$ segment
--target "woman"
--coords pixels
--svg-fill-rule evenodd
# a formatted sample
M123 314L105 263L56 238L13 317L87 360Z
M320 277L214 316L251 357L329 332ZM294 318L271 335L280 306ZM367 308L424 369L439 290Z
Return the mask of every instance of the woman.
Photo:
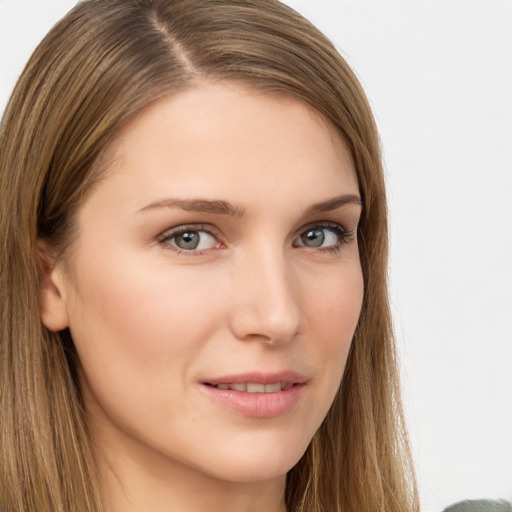
M131 510L402 511L418 509L401 407L386 287L387 228L384 187L377 134L369 106L355 76L328 40L298 14L274 0L92 0L81 3L56 25L35 52L18 83L4 115L0 131L1 251L1 505L3 512Z

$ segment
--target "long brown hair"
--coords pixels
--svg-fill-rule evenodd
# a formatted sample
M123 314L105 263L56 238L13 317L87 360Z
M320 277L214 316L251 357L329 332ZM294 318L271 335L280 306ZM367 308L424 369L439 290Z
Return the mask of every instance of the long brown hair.
M378 136L369 105L356 77L328 39L295 11L274 0L89 0L79 3L42 41L19 79L0 126L0 500L2 512L98 512L102 509L92 447L88 434L74 368L74 350L68 332L52 333L41 324L39 299L40 287L36 258L37 239L45 239L63 254L75 236L74 214L101 171L101 157L109 142L132 117L161 97L206 80L240 81L264 92L285 94L313 107L336 129L352 153L364 205L358 236L365 287L363 308L339 392L329 413L300 462L288 473L286 497L288 512L401 512L418 510L417 496L399 394L398 375L387 294L387 225L386 202Z

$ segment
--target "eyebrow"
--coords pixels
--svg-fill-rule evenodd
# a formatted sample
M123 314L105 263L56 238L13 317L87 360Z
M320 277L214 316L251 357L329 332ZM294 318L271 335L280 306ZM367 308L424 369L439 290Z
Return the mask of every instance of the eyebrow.
M347 204L353 204L357 205L362 206L362 202L359 196L355 194L347 194L339 196L311 205L306 211L306 215L310 215L320 213L331 211L339 208Z
M161 208L171 208L175 207L187 211L193 211L240 217L244 214L245 208L241 206L232 204L226 201L222 200L190 199L181 199L170 198L154 202L142 208L139 212Z
M239 217L243 216L245 211L245 207L233 204L223 200L210 200L197 198L193 199L168 198L149 204L138 211L141 212L161 208L179 208L186 211L192 211ZM360 197L354 194L346 194L329 199L312 205L306 210L305 215L310 215L335 210L347 204L351 204L362 205Z

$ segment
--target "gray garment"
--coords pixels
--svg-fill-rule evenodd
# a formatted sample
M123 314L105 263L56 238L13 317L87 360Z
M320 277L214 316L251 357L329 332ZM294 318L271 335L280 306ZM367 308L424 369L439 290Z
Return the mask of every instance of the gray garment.
M453 505L444 510L444 512L512 512L512 503L504 501L478 500L474 501L468 500Z

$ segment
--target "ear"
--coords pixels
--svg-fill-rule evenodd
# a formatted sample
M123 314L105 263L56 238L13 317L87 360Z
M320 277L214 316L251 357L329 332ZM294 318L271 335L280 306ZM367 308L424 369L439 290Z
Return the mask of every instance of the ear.
M66 297L63 276L62 265L56 263L56 258L52 256L52 252L47 243L38 239L37 254L37 262L40 279L41 317L43 324L51 331L56 332L65 329L69 326Z

